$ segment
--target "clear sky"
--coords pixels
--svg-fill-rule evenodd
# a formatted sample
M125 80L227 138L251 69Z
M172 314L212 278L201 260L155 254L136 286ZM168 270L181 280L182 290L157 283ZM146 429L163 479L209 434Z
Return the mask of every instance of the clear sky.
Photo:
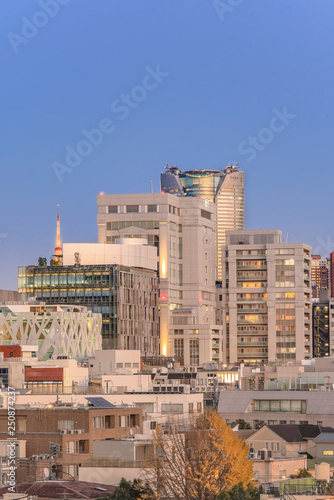
M56 204L60 204L62 241L97 242L96 196L99 192L118 193L149 192L151 179L155 191L159 191L159 174L166 162L182 169L220 169L236 161L246 173L246 229L281 229L292 241L309 243L324 256L334 249L334 229L331 222L334 183L333 160L334 0L128 0L9 0L0 2L1 102L0 288L17 289L17 266L36 264L39 256L48 257L54 252L56 233ZM88 133L99 127L102 132ZM72 154L78 148L80 156Z

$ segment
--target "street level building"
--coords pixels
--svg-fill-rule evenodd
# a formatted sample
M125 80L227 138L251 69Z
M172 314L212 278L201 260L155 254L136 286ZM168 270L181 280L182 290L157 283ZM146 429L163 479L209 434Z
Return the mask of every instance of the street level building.
M227 351L229 363L265 363L279 361L297 362L312 357L312 320L310 263L311 247L301 243L283 243L281 230L255 230L253 231L235 231L227 232L227 245L223 248L222 313L222 322L227 334Z

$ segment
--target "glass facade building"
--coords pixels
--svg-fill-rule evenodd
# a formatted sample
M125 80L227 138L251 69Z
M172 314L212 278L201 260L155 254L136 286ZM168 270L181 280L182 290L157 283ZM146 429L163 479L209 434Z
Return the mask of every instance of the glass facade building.
M139 349L148 355L157 355L159 350L158 295L158 288L156 272L140 269L131 268L114 264L115 265L37 266L19 267L18 274L18 289L24 301L32 297L49 304L62 304L83 305L93 312L102 314L102 345L103 349L121 348L126 349Z

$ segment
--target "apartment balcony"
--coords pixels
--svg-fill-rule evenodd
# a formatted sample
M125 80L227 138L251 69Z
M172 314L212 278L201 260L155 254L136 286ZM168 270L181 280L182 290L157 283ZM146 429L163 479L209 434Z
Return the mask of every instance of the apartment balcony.
M268 345L267 341L262 341L246 342L242 342L238 341L237 343L238 347L247 346L247 347L251 346L249 347L255 346L253 347L260 346L266 346Z
M269 353L264 353L259 351L255 351L251 353L239 353L238 351L237 356L240 358L251 358L249 357L255 358L253 357L260 358L267 358L268 354Z
M262 297L264 298L237 298L237 302L244 302L248 303L249 302L259 302L257 303L264 301L262 302L266 302L266 298Z
M237 281L247 281L245 282L252 281L266 281L267 279L267 275L264 271L263 274L259 275L243 276L237 276Z
M236 265L237 269L248 270L267 270L267 266L266 265L262 265L260 266L253 264L255 265Z
M267 312L267 307L263 307L265 308L239 308L237 309L237 313L262 313L266 314Z
M267 324L268 323L268 319L267 318L265 319L249 320L245 320L237 319L237 323L240 324L252 325L256 325Z
M254 330L250 331L237 330L238 335L251 336L253 336L252 337L257 335L266 336L268 335L268 331L266 330L262 331L258 331Z

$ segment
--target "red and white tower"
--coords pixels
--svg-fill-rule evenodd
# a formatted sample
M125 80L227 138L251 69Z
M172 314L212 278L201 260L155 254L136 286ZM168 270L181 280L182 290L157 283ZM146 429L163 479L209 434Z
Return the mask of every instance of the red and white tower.
M63 252L62 251L60 236L60 226L59 207L59 203L57 206L57 237L55 250L54 261L55 265L62 265Z

